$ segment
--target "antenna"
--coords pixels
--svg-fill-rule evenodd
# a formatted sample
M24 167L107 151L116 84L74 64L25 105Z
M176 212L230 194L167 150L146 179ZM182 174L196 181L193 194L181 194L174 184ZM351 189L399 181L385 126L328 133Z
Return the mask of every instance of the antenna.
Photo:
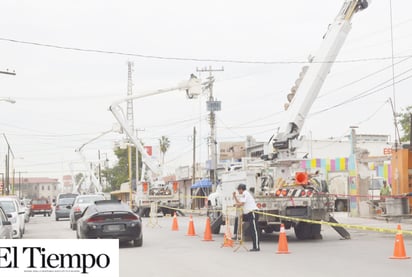
M128 100L127 103L127 120L132 131L133 134L134 132L134 115L133 104L133 100ZM127 92L127 96L132 96L133 94L133 82L132 78L133 68L134 65L133 62L128 61L128 77Z

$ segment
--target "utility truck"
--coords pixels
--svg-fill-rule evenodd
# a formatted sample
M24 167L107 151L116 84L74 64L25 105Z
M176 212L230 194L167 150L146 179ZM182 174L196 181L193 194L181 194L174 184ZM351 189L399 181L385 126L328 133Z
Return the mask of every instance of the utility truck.
M297 239L312 239L321 238L321 226L317 222L322 221L337 222L330 214L334 207L334 199L327 193L327 186L325 182L317 172L306 172L299 169L299 161L296 154L301 130L311 108L351 28L351 20L354 14L368 7L368 0L345 0L342 7L334 21L330 24L317 53L310 58L307 65L303 67L302 71L287 97L289 102L285 106L284 119L280 121L282 125L270 140L273 147L273 151L262 156L262 161L245 163L241 170L230 171L221 175L221 183L208 199L213 233L218 233L227 216L234 213L233 206L234 202L232 194L238 184L243 183L247 185L247 189L253 193L261 214L258 222L260 229L268 233L280 230L280 224L283 223L286 229L294 228ZM340 227L333 227L343 238L350 238L350 234L344 229Z

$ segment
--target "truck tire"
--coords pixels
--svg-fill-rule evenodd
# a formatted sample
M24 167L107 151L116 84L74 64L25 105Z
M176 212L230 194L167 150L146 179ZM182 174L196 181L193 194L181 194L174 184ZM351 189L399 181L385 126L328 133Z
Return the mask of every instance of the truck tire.
M344 202L340 200L341 201L337 201L336 204L336 210L337 212L341 212L345 211L345 206Z
M211 224L211 228L212 234L219 234L220 232L220 228L223 223L223 216L221 212L216 210L210 209L207 210L207 215L210 219Z
M274 228L272 227L267 227L263 228L263 230L266 234L270 234L274 232Z
M295 234L297 238L297 239L302 240L317 239L321 239L322 237L320 233L321 231L321 225L319 224L313 224L305 222L298 222L294 227Z

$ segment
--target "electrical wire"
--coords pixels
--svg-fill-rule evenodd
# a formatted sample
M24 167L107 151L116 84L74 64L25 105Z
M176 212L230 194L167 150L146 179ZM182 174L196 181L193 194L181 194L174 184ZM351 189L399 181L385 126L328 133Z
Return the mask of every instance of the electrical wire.
M136 53L129 53L118 51L114 51L94 49L87 48L73 47L64 46L53 44L49 44L37 42L18 40L17 39L5 38L0 37L0 41L4 41L14 43L38 46L66 50L93 53L116 55L148 59L167 60L183 61L198 62L213 62L224 63L247 64L263 64L267 65L282 64L307 64L307 61L266 61L248 60L226 59L200 58L174 57L163 56L157 55L147 55ZM315 61L312 63L350 63L365 62L376 61L389 60L395 57L373 57L371 58L364 58L343 60L323 61ZM404 56L399 56L394 58L401 58L412 57L412 55L408 55Z

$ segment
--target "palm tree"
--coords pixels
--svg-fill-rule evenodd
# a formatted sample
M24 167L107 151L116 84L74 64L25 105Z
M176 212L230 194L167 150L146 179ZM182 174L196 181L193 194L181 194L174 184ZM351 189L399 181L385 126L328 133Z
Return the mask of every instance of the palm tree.
M165 154L168 150L170 146L170 141L168 137L164 136L162 136L159 140L160 147L160 151L162 154L162 167L164 164L164 160Z

